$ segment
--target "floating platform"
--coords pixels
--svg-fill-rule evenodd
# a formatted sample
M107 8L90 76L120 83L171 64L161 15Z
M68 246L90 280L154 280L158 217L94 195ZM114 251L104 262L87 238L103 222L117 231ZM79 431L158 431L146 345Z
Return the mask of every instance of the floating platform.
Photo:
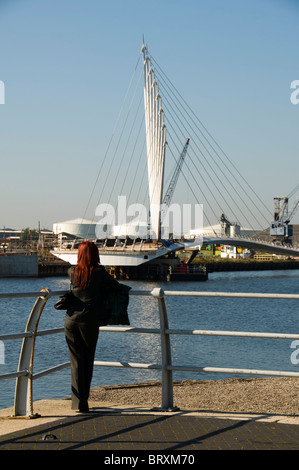
M208 279L208 275L207 271L201 271L203 272L193 273L173 273L168 275L166 280L169 281L195 281L200 282L209 280Z
M39 262L38 271L38 276L41 277L51 277L66 276L69 269L71 265L69 263L63 262L57 262L53 261L55 262Z
M108 272L117 279L159 281L165 281L169 282L174 281L195 281L200 282L208 280L208 270L200 265L176 264L171 264L160 262L162 263L149 263L134 267L130 266L120 267L106 267Z

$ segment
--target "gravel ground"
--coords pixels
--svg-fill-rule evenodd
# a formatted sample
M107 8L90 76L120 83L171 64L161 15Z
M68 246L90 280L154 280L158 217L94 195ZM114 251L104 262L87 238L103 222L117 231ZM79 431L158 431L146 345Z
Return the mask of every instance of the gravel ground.
M216 381L208 380L188 380L180 382L174 382L174 406L179 407L181 411L187 411L194 412L199 415L240 416L244 417L259 416L263 419L299 425L299 378L236 378ZM107 408L112 409L131 408L138 412L161 406L161 383L149 382L151 383L96 387L91 390L89 402L91 409ZM11 419L13 408L0 410L0 436L39 425L48 423L72 415L76 415L75 411L71 409L70 397L62 399L47 399L34 402L34 412L41 416L37 419Z
M299 380L295 378L236 378L216 381L208 380L188 380L174 383L174 405L182 409L190 409L200 411L254 413L264 413L293 416L299 416ZM91 390L90 400L94 401L114 403L121 405L134 405L150 407L161 407L161 383L152 383L96 387Z

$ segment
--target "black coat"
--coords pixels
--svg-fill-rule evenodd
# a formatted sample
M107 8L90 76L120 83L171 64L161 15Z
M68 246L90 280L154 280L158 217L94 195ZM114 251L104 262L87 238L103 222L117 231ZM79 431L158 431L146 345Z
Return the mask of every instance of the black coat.
M93 272L88 285L83 291L77 286L76 277L76 269L73 275L73 268L70 268L68 272L71 282L71 286L74 297L71 307L67 311L67 315L74 321L82 323L95 323L101 326L109 324L117 325L119 324L130 325L127 312L127 308L129 301L129 293L130 287L120 283L115 279L109 275L103 266L98 266Z
M73 274L73 268L70 268L68 272L71 282L71 286L74 297L71 307L68 308L67 315L72 318L70 320L82 323L94 323L99 325L106 325L108 320L108 312L106 308L107 297L115 295L123 290L123 285L109 275L103 266L100 266L93 271L91 278L87 287L83 291L78 287L76 281L76 274L75 269Z

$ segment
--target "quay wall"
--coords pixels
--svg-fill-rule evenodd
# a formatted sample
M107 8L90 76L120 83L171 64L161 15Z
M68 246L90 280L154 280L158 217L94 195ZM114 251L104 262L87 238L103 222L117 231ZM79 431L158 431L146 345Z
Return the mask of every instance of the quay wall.
M23 254L14 254L12 255L0 255L0 277L38 277L38 254L28 254L30 255Z
M288 270L299 269L299 261L295 260L268 261L248 260L225 260L223 261L208 261L203 263L207 269L208 273L216 272L229 271L253 271L276 270Z
M37 277L60 276L67 276L67 271L70 265L62 262L39 262L37 254L15 254L13 255L0 255L0 277ZM202 260L198 263L195 260L194 264L199 264L205 266L207 273L231 271L251 271L274 270L280 270L299 269L299 260L264 261L250 260L230 260L216 261ZM130 279L141 280L145 279L162 280L161 276L154 272L149 273L142 270L126 270L123 276L115 276L120 279ZM112 275L116 273L111 272Z

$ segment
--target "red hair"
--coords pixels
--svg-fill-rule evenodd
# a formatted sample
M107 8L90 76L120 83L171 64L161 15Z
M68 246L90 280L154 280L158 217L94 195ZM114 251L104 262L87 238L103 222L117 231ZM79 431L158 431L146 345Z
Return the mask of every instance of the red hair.
M78 287L82 290L86 288L88 284L91 277L93 271L99 264L99 254L97 246L92 242L88 241L84 241L79 245L78 250L78 255L76 269L76 282Z

